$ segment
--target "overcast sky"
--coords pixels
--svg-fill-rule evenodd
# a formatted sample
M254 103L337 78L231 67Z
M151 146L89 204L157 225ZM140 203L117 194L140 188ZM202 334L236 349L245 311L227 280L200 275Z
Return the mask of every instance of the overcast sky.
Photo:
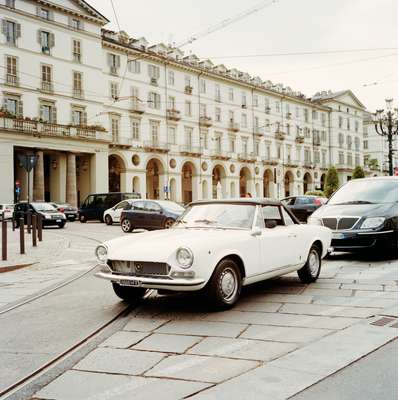
M333 90L352 89L359 99L371 110L384 107L384 98L395 98L395 106L398 107L398 30L396 20L398 13L398 0L277 0L275 3L250 16L223 29L200 38L194 43L183 48L186 54L193 53L200 58L211 58L214 63L223 63L229 68L235 67L254 76L259 75L262 79L284 84L309 96L320 90ZM248 0L244 2L236 0L153 0L149 1L125 0L113 0L121 28L133 37L145 36L150 43L179 43L199 32L260 3L260 0ZM228 56L242 56L264 54L359 49L390 48L394 49L339 54L232 58ZM109 29L118 30L110 0L87 0L110 20Z

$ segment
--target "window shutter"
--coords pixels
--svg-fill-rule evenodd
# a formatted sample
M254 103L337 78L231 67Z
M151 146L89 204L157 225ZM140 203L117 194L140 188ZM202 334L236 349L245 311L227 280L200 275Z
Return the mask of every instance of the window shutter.
M108 66L112 66L112 55L111 53L107 53L107 58Z
M118 56L120 55L116 56L116 67L119 68L120 66L120 56Z
M80 21L79 23L81 31L82 30L84 30L84 21Z
M21 37L21 24L19 23L18 22L15 26L15 31L16 29L15 33L16 37L17 38Z
M55 35L54 33L50 33L49 38L49 47L51 48L55 46Z
M7 35L7 21L4 19L2 19L2 33L5 35Z
M72 27L72 17L70 16L68 16L68 26L71 27Z
M36 15L39 16L40 16L40 10L41 10L39 6L37 6L36 9Z
M41 30L38 30L37 33L37 40L40 45L41 47L42 45L42 41Z
M44 118L44 106L42 105L40 105L39 112L39 117L42 121Z
M82 125L86 126L87 124L87 113L88 112L84 111L82 113Z
M53 10L49 10L49 18L52 22L54 19L54 14Z
M8 101L6 97L4 97L3 100L3 107L6 111L8 106Z
M17 116L19 117L23 117L23 101L21 100L19 100L18 103Z
M74 111L72 107L71 109L71 121L72 125L76 125L75 117L74 116Z
M52 106L51 109L51 121L52 123L56 123L57 121L57 110L55 106Z

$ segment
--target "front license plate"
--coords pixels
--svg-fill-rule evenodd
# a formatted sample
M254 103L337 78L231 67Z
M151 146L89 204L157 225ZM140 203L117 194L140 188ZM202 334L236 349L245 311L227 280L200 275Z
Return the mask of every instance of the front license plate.
M344 239L345 237L346 236L342 233L333 233L332 235L332 239Z
M134 287L141 286L142 282L137 280L122 280L118 283L122 286L132 286Z
M60 223L62 221L60 220L56 220L57 223Z

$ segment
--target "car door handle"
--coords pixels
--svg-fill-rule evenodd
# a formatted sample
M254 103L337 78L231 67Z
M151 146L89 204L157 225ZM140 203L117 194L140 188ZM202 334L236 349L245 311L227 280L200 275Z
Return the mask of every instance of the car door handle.
M287 236L290 238L296 238L297 236L297 234L292 233Z

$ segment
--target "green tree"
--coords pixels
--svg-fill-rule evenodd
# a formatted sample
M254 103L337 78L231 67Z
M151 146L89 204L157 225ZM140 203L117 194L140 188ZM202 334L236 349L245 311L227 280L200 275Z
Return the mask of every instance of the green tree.
M324 192L327 197L329 197L340 187L339 182L338 175L337 171L335 167L330 167L327 172L326 178L325 181L325 185Z
M366 177L363 169L361 166L356 166L354 170L352 175L352 179L358 179Z

